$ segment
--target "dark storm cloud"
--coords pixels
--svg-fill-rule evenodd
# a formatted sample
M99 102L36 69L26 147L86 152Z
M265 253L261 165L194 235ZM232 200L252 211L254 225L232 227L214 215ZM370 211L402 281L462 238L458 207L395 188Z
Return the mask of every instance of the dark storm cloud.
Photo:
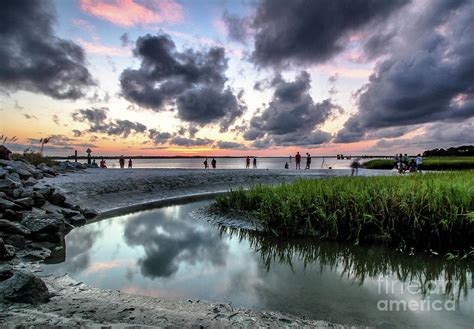
M54 13L54 7L50 1L20 0L14 1L2 1L0 8L0 85L10 90L25 90L37 93L41 93L57 99L77 99L83 96L87 88L95 83L86 67L84 50L72 41L61 39L54 34L53 25L55 20Z
M407 22L413 22L402 30L400 36L389 50L390 56L378 64L368 83L358 93L358 102L359 112L350 118L336 136L335 142L354 142L366 138L368 133L384 128L421 124L439 121L460 122L474 116L474 27L474 3L470 1L432 1L422 10L423 14L407 18Z
M219 141L214 144L220 149L244 149L246 148L245 145L236 142L220 141Z
M215 123L220 124L222 130L226 130L231 123L244 112L245 106L233 94L229 88L225 88L227 63L224 48L214 47L204 51L196 51L189 49L182 52L178 52L174 43L168 35L160 34L154 36L148 35L138 38L133 54L142 60L139 70L127 69L122 72L120 79L122 94L126 99L139 105L157 111L169 110L169 106L175 103L178 117L186 121L200 125Z
M160 132L155 129L151 129L148 131L148 135L151 140L152 140L154 144L163 144L167 142L171 137L171 134L167 132Z
M225 11L222 17L227 27L227 32L230 39L241 43L246 44L247 40L249 36L249 27L250 21L248 17L241 17L231 14Z
M384 19L397 9L408 3L408 0L381 1L377 0L343 0L335 1L331 0L311 1L298 0L294 1L274 0L262 0L258 6L252 25L256 32L254 50L252 57L259 66L269 66L285 64L289 62L298 63L313 63L326 61L344 49L344 45L350 34L370 24Z
M250 121L250 127L244 134L244 139L254 141L261 138L265 138L270 143L277 145L316 145L329 141L330 135L319 130L319 127L329 118L336 113L342 111L341 107L334 104L328 99L316 104L309 94L310 87L310 77L308 73L304 71L294 81L288 82L281 78L275 81L276 86L273 97L267 108L260 114L255 115Z
M92 108L90 109L80 109L74 112L72 115L73 120L77 122L87 122L90 126L87 132L100 133L104 133L110 135L122 136L122 137L126 138L133 133L143 133L147 130L146 126L138 122L134 122L127 120L115 119L117 120L107 120L108 116L107 117L108 108Z
M190 222L180 218L167 218L163 211L146 216L144 215L128 221L124 233L124 237L127 244L131 246L143 246L146 255L138 261L140 267L141 273L145 276L153 278L160 277L170 277L178 271L180 267L186 264L206 263L217 266L225 264L229 247L225 242L221 241L218 232L213 230L198 228L190 224Z
M209 139L205 138L200 138L192 139L178 136L174 136L169 142L172 144L179 146L203 146L211 144L213 141Z

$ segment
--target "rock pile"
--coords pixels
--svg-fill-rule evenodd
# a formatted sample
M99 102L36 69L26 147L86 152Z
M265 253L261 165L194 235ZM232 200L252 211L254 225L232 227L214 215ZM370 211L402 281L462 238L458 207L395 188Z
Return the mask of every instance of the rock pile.
M83 209L68 202L62 193L49 185L38 181L46 177L53 177L64 171L74 171L80 169L84 169L86 165L70 162L62 162L55 169L43 164L35 166L23 161L0 160L0 261L12 259L16 256L21 259L36 260L46 259L52 252L64 247L64 237L73 227L85 224L87 219L91 219L97 215L93 210Z

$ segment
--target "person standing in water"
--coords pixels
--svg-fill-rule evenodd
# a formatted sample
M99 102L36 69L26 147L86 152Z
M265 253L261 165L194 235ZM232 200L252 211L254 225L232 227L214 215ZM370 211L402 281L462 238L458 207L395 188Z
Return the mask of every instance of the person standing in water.
M246 169L249 169L250 165L250 158L248 155L246 158Z
M121 168L123 169L125 165L125 159L123 155L119 158L120 169Z
M423 159L421 155L422 154L418 154L415 161L416 161L416 170L420 173L422 173L422 169L421 169L422 167Z
M132 168L133 167L133 163L131 157L128 162L128 168Z
M207 169L208 167L208 160L207 157L203 163L204 165L204 169Z
M253 169L257 169L257 159L255 156L253 159Z
M300 164L301 162L301 156L299 152L297 152L297 154L295 156L295 161L296 165L295 169L299 170L297 169L301 170Z
M311 165L311 155L308 153L306 153L306 165L305 170L309 170Z
M213 169L216 169L217 160L216 162L215 158L213 158L211 162L211 165Z
M352 171L351 176L357 176L358 174L358 170L360 166L360 160L357 156L352 162L351 165Z

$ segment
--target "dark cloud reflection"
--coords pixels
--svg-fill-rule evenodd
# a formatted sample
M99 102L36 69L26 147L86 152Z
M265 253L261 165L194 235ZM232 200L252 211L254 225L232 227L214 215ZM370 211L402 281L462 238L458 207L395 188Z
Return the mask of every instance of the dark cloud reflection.
M144 246L145 256L137 261L143 276L154 278L159 277L170 277L177 272L184 263L192 264L201 263L208 263L219 266L225 265L229 247L220 237L218 232L207 226L201 226L190 223L191 218L182 218L175 213L171 214L163 209L146 214L142 214L138 217L130 220L126 225L124 232L124 240L130 246ZM189 213L185 206L181 206L183 213Z

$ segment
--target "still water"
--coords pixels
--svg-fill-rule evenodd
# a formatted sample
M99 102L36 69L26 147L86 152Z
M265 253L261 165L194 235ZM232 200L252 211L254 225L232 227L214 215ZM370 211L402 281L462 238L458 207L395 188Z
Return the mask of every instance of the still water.
M133 168L172 168L195 169L202 169L203 167L204 158L164 158L160 159L133 159ZM334 157L317 158L313 156L311 166L312 169L327 169L331 167L335 169L342 169L349 168L351 161L346 159L342 160L338 160ZM289 158L264 158L257 158L257 169L284 169L285 163L289 163L290 169L294 169L295 163L294 157L290 163ZM222 169L245 169L245 158L216 158L217 164L217 168ZM108 159L106 160L108 168L119 168L119 159ZM304 169L307 160L303 157L301 165ZM212 158L208 158L209 167ZM125 164L128 165L128 158Z
M407 256L378 247L365 248L332 243L320 243L304 239L285 241L243 231L223 229L193 217L193 210L206 206L209 200L133 213L105 220L75 229L66 238L66 259L63 263L45 266L45 272L62 274L66 272L76 279L100 288L117 289L134 294L148 295L171 299L198 299L230 303L234 306L277 311L344 324L370 325L385 328L419 327L424 328L472 328L474 321L474 288L472 278L473 264L448 262L429 256Z

